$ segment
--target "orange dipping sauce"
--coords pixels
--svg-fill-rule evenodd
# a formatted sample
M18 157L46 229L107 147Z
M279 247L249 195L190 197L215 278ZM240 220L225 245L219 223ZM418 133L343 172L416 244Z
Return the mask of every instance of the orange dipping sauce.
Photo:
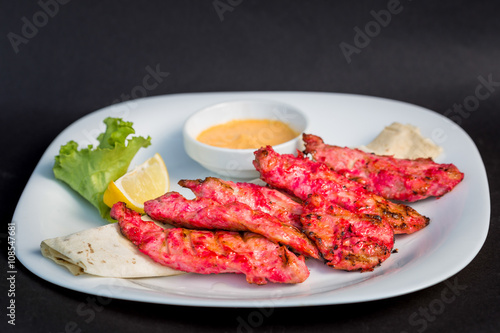
M272 146L284 143L297 137L300 133L296 132L286 124L278 120L262 119L245 119L243 120L234 120L221 124L213 126L205 130L198 135L197 140L208 145L224 148L239 149L257 149L263 146L272 145Z

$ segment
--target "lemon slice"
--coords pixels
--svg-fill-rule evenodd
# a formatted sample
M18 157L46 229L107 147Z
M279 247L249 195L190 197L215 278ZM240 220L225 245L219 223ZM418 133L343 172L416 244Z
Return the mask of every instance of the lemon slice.
M167 169L160 155L158 153L131 171L127 173L115 181L111 181L104 193L103 200L106 205L111 207L118 202L125 202L128 207L140 213L144 214L144 202L162 195L169 191L170 184Z

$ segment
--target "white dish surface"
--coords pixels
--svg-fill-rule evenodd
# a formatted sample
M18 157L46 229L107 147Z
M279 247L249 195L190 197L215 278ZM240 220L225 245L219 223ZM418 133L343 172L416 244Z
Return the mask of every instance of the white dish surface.
M171 95L147 98L114 105L92 113L75 122L62 132L49 146L35 169L20 199L13 218L16 228L16 253L22 264L39 277L60 286L85 293L127 300L176 305L223 307L286 307L353 303L388 298L413 292L436 284L457 273L473 260L483 245L488 231L490 216L490 200L486 173L480 154L470 137L450 120L432 111L406 103L373 97L328 93L296 92L244 92L240 93L203 93ZM216 175L189 158L183 150L182 127L188 117L201 108L220 102L254 98L285 102L305 112L309 120L307 132L321 136L326 143L353 147L367 144L386 126L394 122L419 126L423 135L431 138L444 148L444 153L435 160L441 163L454 163L465 175L464 180L451 192L439 199L433 198L409 205L432 219L430 225L416 234L396 236L395 248L399 250L374 271L362 273L337 271L316 260L307 260L311 275L305 282L296 285L268 284L263 286L249 285L242 274L197 275L191 274L161 278L127 279L104 278L86 275L73 276L66 269L43 257L40 251L41 240L61 236L106 224L92 206L53 176L52 167L60 146L73 139L83 146L95 142L95 137L105 129L102 120L108 116L119 117L134 123L136 135L151 136L153 144L146 149L141 149L132 162L130 168L141 163L158 151L166 163L171 180L171 189L190 197L192 193L176 184L179 179L197 179Z

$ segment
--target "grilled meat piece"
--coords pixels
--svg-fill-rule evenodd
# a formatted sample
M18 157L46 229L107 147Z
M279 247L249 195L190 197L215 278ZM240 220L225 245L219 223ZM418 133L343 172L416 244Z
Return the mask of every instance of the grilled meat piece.
M197 229L217 229L235 231L251 231L262 235L275 242L289 246L300 254L314 258L319 258L318 250L311 240L298 229L264 212L252 209L246 204L235 201L226 204L222 204L212 199L203 197L189 200L176 192L170 192L158 198L145 202L144 207L145 212L154 220L169 223L178 227Z
M360 183L368 190L388 199L412 202L434 196L440 197L453 189L456 185L462 181L464 175L454 164L439 164L428 158L420 158L415 160L394 158L390 156L380 156L355 149L345 148L325 144L320 137L309 134L303 134L303 139L306 147L305 152L311 154L314 160L324 163L333 170L352 180Z
M180 180L179 185L190 189L198 197L208 197L222 204L226 204L236 201L246 204L255 210L259 210L269 214L281 220L282 222L290 224L300 229L301 228L300 217L303 211L302 204L294 200L289 196L277 190L251 183L237 182L228 181L213 177L208 177L203 180Z
M336 205L331 205L319 195L314 194L305 201L305 211L301 219L305 233L314 240L323 257L327 261L327 265L331 266L336 269L370 271L387 259L390 255L394 244L394 233L392 227L378 216L374 217L369 215L358 215Z
M352 181L328 168L324 163L312 161L299 152L297 157L291 154L279 154L274 151L271 146L261 148L255 152L254 166L260 173L261 179L273 187L287 191L305 201L309 195L318 194L331 203L336 204L348 210L361 214L377 215L388 222L397 234L412 233L428 225L430 219L421 215L411 207L401 204L397 204L364 189L362 185L356 182Z
M264 237L250 232L243 233L224 231L212 231L190 230L181 228L165 229L158 226L153 222L142 220L140 214L127 208L124 203L116 203L111 210L111 217L118 220L122 233L144 253L160 264L182 271L204 274L229 273L244 273L249 283L262 284L269 282L288 283L300 283L306 280L309 275L309 271L302 256L297 257L284 246L280 246Z

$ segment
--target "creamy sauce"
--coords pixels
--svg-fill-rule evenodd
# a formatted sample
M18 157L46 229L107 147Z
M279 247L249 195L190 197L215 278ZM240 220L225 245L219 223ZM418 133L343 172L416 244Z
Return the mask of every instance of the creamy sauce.
M415 159L418 158L435 158L442 153L442 147L438 146L428 138L423 137L417 127L407 124L405 125L395 122L383 130L372 142L365 146L359 147L361 149L365 151L374 153L378 155L390 155L399 158Z
M245 119L243 120L234 120L218 125L213 126L200 133L196 140L206 144L218 147L236 149L257 149L263 146L270 145L277 145L291 140L300 134L295 131L286 124L278 120L262 119Z

